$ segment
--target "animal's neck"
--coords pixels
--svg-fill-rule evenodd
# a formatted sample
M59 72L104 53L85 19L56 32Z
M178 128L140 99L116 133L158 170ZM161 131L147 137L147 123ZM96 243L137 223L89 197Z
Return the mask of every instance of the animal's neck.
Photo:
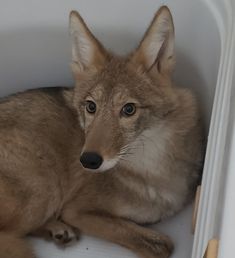
M167 147L170 140L171 136L169 129L168 130L162 126L154 126L149 129L144 130L136 139L133 143L129 144L128 153L130 153L126 155L126 161L124 161L124 165L138 173L144 174L147 176L156 175L160 173L160 169L167 155Z

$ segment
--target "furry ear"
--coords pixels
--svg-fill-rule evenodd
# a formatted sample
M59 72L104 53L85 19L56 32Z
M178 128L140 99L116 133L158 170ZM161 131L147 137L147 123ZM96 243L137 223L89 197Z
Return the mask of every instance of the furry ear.
M172 16L168 7L162 6L157 12L154 17L141 42L135 53L133 54L132 61L138 65L139 65L142 70L147 71L158 72L161 74L167 74L171 72L173 68L174 64L174 28Z
M103 66L106 58L106 52L104 48L91 32L78 12L72 11L70 14L70 33L72 40L72 69L75 75L76 76L88 70L96 70L102 66Z

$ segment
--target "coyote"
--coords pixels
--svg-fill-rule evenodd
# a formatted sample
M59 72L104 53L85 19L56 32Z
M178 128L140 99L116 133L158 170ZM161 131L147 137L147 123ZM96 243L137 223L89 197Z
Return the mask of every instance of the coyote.
M171 14L167 6L162 6L157 12L139 45L136 50L124 57L118 56L106 50L91 32L79 14L75 10L70 13L70 30L72 42L72 62L71 66L75 80L74 88L59 87L30 90L4 98L0 101L0 258L34 258L34 254L24 237L29 234L49 236L58 244L67 244L79 236L79 232L103 238L128 248L143 258L168 258L173 250L173 243L169 237L140 225L157 222L178 212L191 200L202 170L204 144L199 113L195 98L190 90L174 87L171 76L175 61L174 46L174 28Z

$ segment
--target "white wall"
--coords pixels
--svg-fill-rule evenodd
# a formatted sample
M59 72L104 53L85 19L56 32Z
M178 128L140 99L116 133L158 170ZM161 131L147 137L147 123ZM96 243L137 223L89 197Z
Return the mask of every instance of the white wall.
M178 63L176 67L176 77L178 84L195 89L202 102L202 110L207 109L205 117L208 126L216 79L219 57L219 42L217 30L212 18L208 13L207 7L200 1L190 0L174 0L169 1L143 0L73 0L67 1L63 0L10 0L6 1L0 0L0 94L3 95L23 89L59 85L73 85L69 66L70 58L70 43L68 33L68 17L70 10L74 9L78 10L87 22L97 37L109 48L121 54L126 53L137 45L155 12L161 4L168 4L173 13L175 22Z

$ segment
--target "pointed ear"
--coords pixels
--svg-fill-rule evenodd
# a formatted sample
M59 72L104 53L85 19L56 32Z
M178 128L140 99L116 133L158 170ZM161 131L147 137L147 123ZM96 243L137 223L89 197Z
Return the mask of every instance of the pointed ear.
M162 74L168 74L172 71L174 64L174 29L173 20L170 11L167 6L162 6L157 12L154 17L141 42L135 53L133 54L132 61L138 65L142 71L146 72L150 71L155 73L158 72Z
M78 12L72 11L70 14L70 33L72 41L72 69L75 75L76 76L86 71L91 70L96 70L103 66L106 58L106 52L104 48L91 32Z

